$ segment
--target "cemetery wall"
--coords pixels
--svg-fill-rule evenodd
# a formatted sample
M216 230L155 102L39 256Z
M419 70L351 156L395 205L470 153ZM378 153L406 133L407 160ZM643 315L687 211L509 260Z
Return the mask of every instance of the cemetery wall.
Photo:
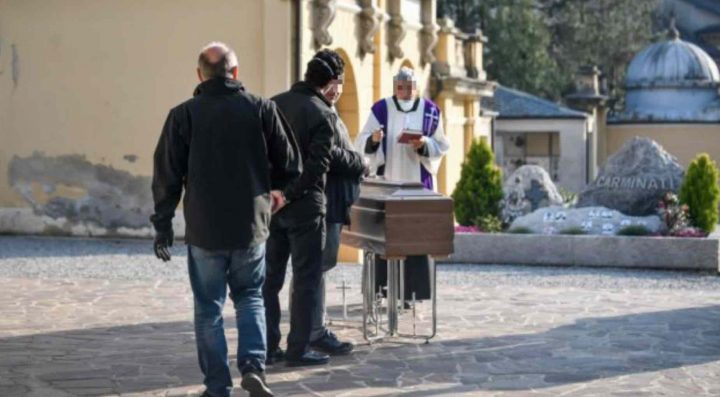
M671 154L676 157L681 165L685 168L700 153L708 153L715 161L720 161L720 124L634 124L614 125L607 125L607 153L611 154L616 152L625 142L637 136L647 137L656 141ZM607 158L601 158L599 163L603 164Z

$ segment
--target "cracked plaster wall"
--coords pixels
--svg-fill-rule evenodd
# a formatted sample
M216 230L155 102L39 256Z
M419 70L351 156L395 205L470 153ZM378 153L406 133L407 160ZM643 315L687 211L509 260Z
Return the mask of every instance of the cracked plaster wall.
M195 65L198 50L209 40L223 40L238 51L240 77L250 91L268 95L263 90L263 63L248 54L262 54L262 18L262 1L216 0L211 8L192 0L116 1L77 0L0 0L0 233L54 233L80 235L149 235L150 185L153 151L168 110L189 97L197 83ZM278 53L266 62L287 63L282 54ZM175 230L183 233L181 216ZM267 0L285 5L284 0Z

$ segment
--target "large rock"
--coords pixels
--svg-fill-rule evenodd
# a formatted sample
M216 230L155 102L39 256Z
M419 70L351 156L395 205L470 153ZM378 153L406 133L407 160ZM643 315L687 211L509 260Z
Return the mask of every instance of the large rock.
M612 155L601 169L597 178L579 195L577 207L602 206L617 210L626 214L639 216L654 214L658 203L666 192L670 191L677 192L681 185L684 173L683 169L674 157L663 149L657 142L647 138L636 137L623 145L619 151Z
M656 234L664 231L664 225L659 216L655 215L640 217L636 217L625 215L618 211L602 207L568 208L556 206L541 209L516 219L509 229L526 228L537 234L560 234L570 230L582 229L586 234L601 235L614 235L625 227L633 225L641 225L647 228L651 233Z
M549 174L542 167L533 165L526 165L519 168L507 178L503 185L504 198L501 203L502 213L502 218L505 223L510 223L516 218L532 212L540 208L556 205L561 205L563 200Z

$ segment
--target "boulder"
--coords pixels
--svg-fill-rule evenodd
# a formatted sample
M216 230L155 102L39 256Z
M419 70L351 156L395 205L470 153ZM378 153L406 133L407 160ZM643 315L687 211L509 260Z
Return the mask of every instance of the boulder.
M547 171L540 166L532 165L524 165L518 169L506 179L503 185L504 198L501 202L502 216L504 223L510 223L516 218L530 213L540 208L557 205L562 205L563 199Z
M647 138L636 137L623 145L619 151L612 155L601 169L598 176L578 197L577 207L587 207L600 206L617 210L628 215L639 216L655 214L658 203L666 192L670 191L678 193L681 185L684 173L683 169L675 157L668 153L656 142Z
M553 207L543 208L532 213L518 218L512 223L510 230L517 228L526 228L537 234L561 234L566 231L580 229L587 234L598 235L615 235L619 230L632 225L640 225L646 227L652 235L664 232L664 225L659 216L655 215L640 217L628 216L618 211L603 207L567 208L559 206Z

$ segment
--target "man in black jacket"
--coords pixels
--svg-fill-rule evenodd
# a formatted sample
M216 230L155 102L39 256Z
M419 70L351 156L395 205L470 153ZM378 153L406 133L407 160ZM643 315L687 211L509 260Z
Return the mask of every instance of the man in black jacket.
M276 360L283 357L279 345L281 339L279 294L284 282L288 260L292 256L293 280L290 314L290 330L285 357L289 366L318 365L328 362L328 356L309 349L314 314L318 306L318 292L321 276L322 256L325 239L325 195L326 175L337 152L337 115L324 95L343 72L342 64L315 57L307 65L304 81L294 84L290 90L273 98L293 129L299 144L303 159L303 171L293 196L285 195L289 204L272 219L267 254L267 281L263 289L266 311L269 360Z
M325 192L327 204L326 208L326 238L323 252L322 267L323 274L318 292L319 303L314 314L310 346L315 349L325 352L331 355L340 355L350 353L354 347L351 342L340 341L335 334L325 326L325 273L334 268L337 264L342 226L349 224L349 213L351 205L357 200L359 193L359 184L367 168L362 155L355 150L347 128L340 117L336 117L336 130L337 136L333 147L330 167L327 177ZM331 87L324 95L333 106L333 110L337 113L335 106L343 92L344 74L337 79L333 81ZM333 61L344 66L344 61L335 51L323 50L314 55L330 63Z
M295 182L301 172L298 146L274 103L248 94L237 80L237 60L233 51L221 43L211 43L201 51L198 63L198 76L202 83L196 88L193 98L172 109L169 114L155 151L152 189L155 203L155 212L151 219L156 231L155 253L162 261L170 260L169 246L173 243L172 219L184 189L185 239L188 246L188 270L194 298L194 321L198 356L206 388L203 396L228 397L232 386L222 313L228 287L235 307L238 333L237 364L243 375L241 385L252 397L273 396L263 379L266 354L265 315L261 291L265 278L265 242L268 236L271 212L284 206L283 195L294 197L297 189Z

